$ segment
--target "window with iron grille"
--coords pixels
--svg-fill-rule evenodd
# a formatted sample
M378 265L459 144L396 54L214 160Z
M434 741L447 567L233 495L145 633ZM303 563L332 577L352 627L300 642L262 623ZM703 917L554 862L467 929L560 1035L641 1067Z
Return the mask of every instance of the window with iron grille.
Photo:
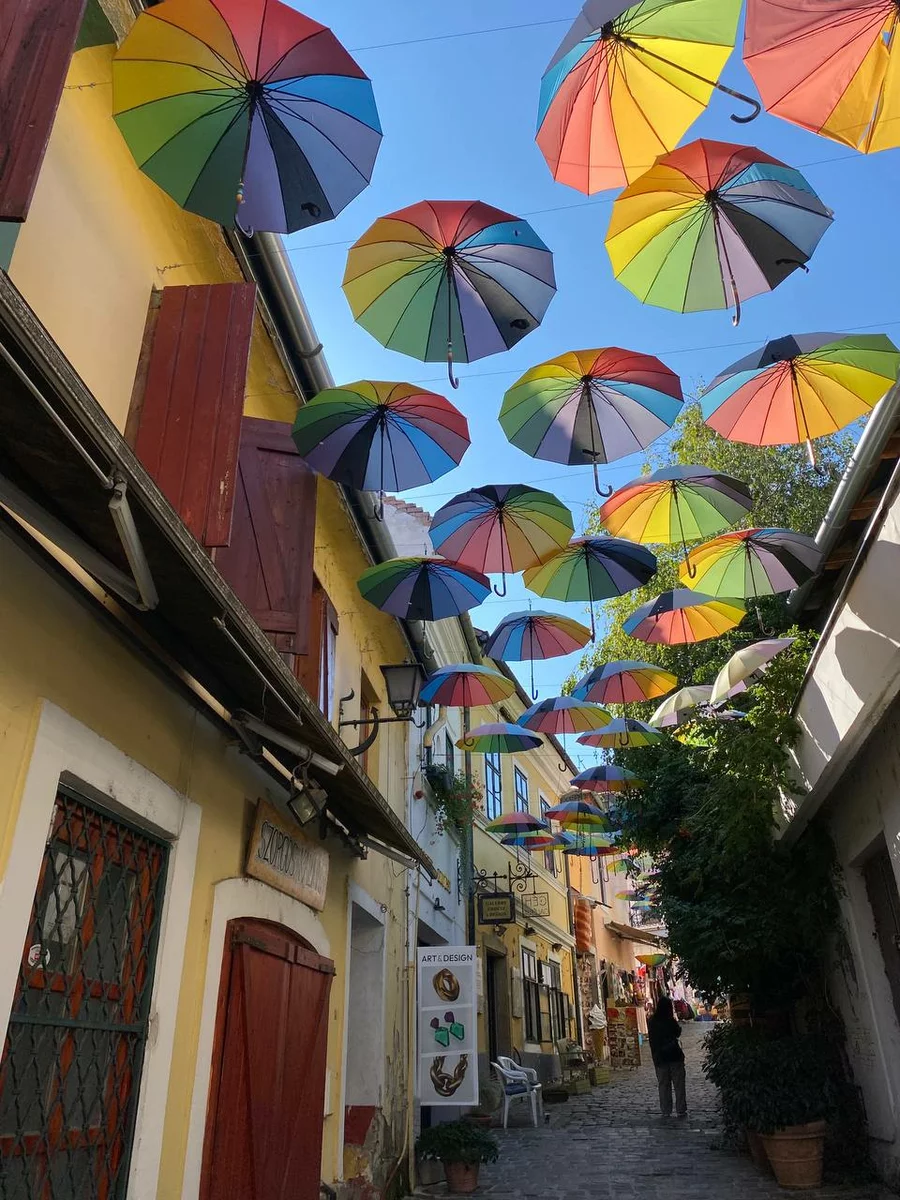
M488 820L492 820L501 815L502 811L502 776L501 761L499 752L486 753L484 757L485 783L485 810Z
M153 980L168 850L167 844L92 806L66 788L58 793L27 934L0 1069L0 1200L115 1200L125 1195Z
M517 811L528 812L529 808L528 779L517 765L514 769L514 784L515 802Z
M534 952L524 948L522 952L525 1034L525 1041L532 1042L541 1042L540 1015L540 986L538 980L538 972L537 959Z

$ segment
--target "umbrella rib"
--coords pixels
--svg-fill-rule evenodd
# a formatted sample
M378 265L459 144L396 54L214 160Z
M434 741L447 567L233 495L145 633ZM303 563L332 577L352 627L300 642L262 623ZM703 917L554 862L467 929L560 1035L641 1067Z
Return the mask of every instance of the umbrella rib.
M366 179L365 175L335 140L329 136L321 129L299 113L285 112L284 101L269 101L267 97L263 102L268 107L273 119L278 120L281 127L308 160L306 153L300 146L298 141L280 118L279 105L282 114L289 115L317 133L335 149L346 161L360 178Z
M118 65L122 66L140 63L155 66L170 65L176 67L183 67L208 77L232 88L237 92L242 92L244 83L240 76L220 74L208 68L178 60L173 60L158 58L140 58L131 57L120 60ZM170 98L165 95L121 111L132 111L150 104L159 103L160 99ZM204 93L205 89L192 88L173 94L178 96ZM217 89L207 89L212 91Z
M216 0L209 0L210 5L221 19L227 30L240 60L243 65L246 75L250 76L249 68L239 47L227 19L221 11ZM150 15L156 15L151 13Z
M189 196L222 140L234 126L242 116L244 111L249 105L249 101L243 100L239 109L232 118L197 172L191 185ZM193 125L219 112L229 106L226 102L216 108L195 118L180 129L158 147L144 162L147 163L180 136Z
M228 71L235 78L240 79L240 75L236 71L233 65L217 50L211 45L200 37L181 26L162 19L155 13L151 11L146 11L141 15L159 22L170 30L175 29L184 34L210 52ZM209 1L219 14L227 29L238 58L243 68L245 78L249 78L250 72L227 22L216 6L214 0ZM192 64L170 60L154 59L150 60L129 58L123 61L139 61L170 62L174 65L194 66ZM197 67L194 69L203 70L203 68Z
M388 343L395 334L399 325L422 289L432 280L428 277L423 279L419 286L403 307L387 338ZM413 268L407 275L412 275L420 271L434 272L436 266L432 261ZM386 294L387 288L377 296L361 311L360 315L366 312Z

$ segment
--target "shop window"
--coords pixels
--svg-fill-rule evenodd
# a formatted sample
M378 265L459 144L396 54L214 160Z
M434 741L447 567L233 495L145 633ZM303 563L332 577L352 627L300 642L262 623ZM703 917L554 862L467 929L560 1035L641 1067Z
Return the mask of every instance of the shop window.
M148 1024L168 850L167 844L99 811L68 790L61 790L57 797L22 956L0 1071L0 1196L98 1199L125 1195Z
M559 873L555 853L552 849L544 851L544 865L546 870L555 876ZM549 823L549 819L545 815L551 807L550 803L542 796L540 798L540 809L542 818Z
M485 790L485 809L488 820L494 820L502 814L502 777L501 758L499 752L484 754Z
M528 779L517 765L514 769L514 790L516 811L529 812L529 806Z
M540 1024L540 985L538 977L538 965L536 956L533 951L522 948L525 1042L538 1043L542 1040Z
M559 963L550 961L546 965L547 996L551 1031L551 1037L554 1042L567 1036L566 996L562 988L561 967Z

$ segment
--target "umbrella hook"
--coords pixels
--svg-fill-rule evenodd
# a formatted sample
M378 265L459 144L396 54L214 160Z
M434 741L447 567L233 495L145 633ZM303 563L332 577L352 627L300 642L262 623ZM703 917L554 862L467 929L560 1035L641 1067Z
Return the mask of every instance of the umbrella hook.
M503 585L502 590L495 585L493 587L493 592L499 597L505 597L507 593L507 582L505 570L502 574L502 579Z
M594 433L595 419L591 389L591 380L589 376L585 376L582 381L582 400L590 407L587 416L589 425L591 444L590 454L592 462L594 486L596 494L602 498L607 498L612 495L614 489L610 486L605 488L600 486L598 467L598 459L601 453L596 448Z
M594 487L597 495L603 498L609 498L613 493L614 488L610 485L605 487L600 486L598 468L596 461L594 461L593 465Z
M561 773L566 773L568 769L564 763L558 763L557 768Z
M379 491L379 498L378 502L374 507L372 516L375 521L384 522L384 493Z
M502 590L498 589L496 585L493 586L494 593L499 597L505 597L507 593L507 585L506 572L504 562L504 540L505 534L504 530L503 511L501 507L497 519L499 528L500 538L500 562L502 582Z
M532 700L537 701L538 699L538 692L535 688L534 673L534 659L532 658L530 663L531 669L531 694Z
M678 520L685 565L690 579L696 578L697 573L697 569L693 564L687 547L679 505L677 489L673 489L675 510Z
M458 389L460 385L459 379L455 377L453 370L453 362L452 341L448 341L447 361L448 375L450 384L453 389Z
M717 90L751 106L754 111L749 115L743 116L731 115L731 119L737 123L748 123L757 118L762 110L761 104L754 99L729 87L692 71L687 68L651 51L644 46L627 37L623 37L620 41L631 49L653 58Z
M459 389L459 380L454 376L453 365L453 338L452 303L456 290L453 268L453 256L452 249L448 248L444 250L446 268L448 312L447 333L447 365L449 382L453 389Z

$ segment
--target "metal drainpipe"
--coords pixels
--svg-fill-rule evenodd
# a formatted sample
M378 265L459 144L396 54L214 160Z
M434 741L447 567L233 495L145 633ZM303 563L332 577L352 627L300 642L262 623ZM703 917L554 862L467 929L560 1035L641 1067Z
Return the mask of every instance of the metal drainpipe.
M467 944L475 945L474 860L474 820L468 825L464 834L465 842L465 869L463 879L466 901ZM464 753L464 769L467 788L472 787L472 754L467 749ZM466 739L470 731L470 712L468 708L463 708L463 735Z

